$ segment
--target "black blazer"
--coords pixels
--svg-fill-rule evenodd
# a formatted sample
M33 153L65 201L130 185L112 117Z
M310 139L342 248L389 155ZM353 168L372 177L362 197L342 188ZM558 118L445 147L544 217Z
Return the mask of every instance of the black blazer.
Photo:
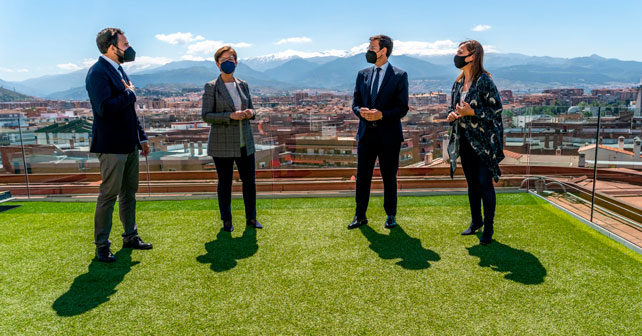
M122 82L120 73L106 60L101 57L89 70L86 77L86 88L92 107L93 115L92 140L89 152L98 153L105 153L126 154L141 148L140 142L148 139L136 114L135 107L136 95L130 90L126 90ZM125 75L125 80L129 83L129 78Z
M360 71L357 76L352 106L353 111L360 121L356 139L358 141L362 138L368 128L376 131L382 142L388 144L399 143L404 142L401 121L409 109L408 103L409 99L408 92L408 77L406 72L389 64L381 84L374 106L371 106L371 83L374 72L372 66ZM375 108L381 111L383 115L382 119L375 122L377 127L367 127L372 123L361 117L360 112L361 107Z

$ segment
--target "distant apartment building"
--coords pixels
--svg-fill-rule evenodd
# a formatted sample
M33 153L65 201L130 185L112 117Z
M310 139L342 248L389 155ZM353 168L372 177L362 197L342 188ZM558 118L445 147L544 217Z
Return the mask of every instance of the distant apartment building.
M602 89L593 89L591 92L592 96L594 96L601 102L605 103L609 102L626 101L635 101L636 97L637 90L634 88L618 89L614 89L604 88Z
M502 101L503 105L504 104L512 103L514 98L512 90L502 90L498 93L500 93L500 97Z
M92 132L92 122L84 119L79 119L77 120L60 123L54 123L48 126L39 129L35 131L36 141L37 144L46 145L55 145L61 148L75 149L77 147L89 147L90 143L90 139Z
M566 104L571 104L574 97L579 97L584 95L584 89L578 88L557 88L553 89L546 89L541 92L545 94L550 94L554 96L555 100L559 101Z
M600 145L597 154L597 166L601 168L623 168L642 169L641 143L642 142L639 137L634 137L632 151L626 150L624 147L625 138L620 136L617 147ZM578 152L579 156L579 167L591 167L595 166L595 155L596 145L592 144L579 148Z
M356 167L357 163L357 143L354 137L332 136L306 135L298 135L286 141L285 152L281 154L281 159L282 165L290 165L296 167ZM421 160L418 147L413 146L412 141L407 140L402 143L400 154L400 166L406 166Z
M428 92L430 93L415 94L409 95L409 104L412 106L419 106L441 104L448 104L448 95L443 92Z
M22 112L14 110L0 110L0 128L12 128L20 126L27 126L27 121L25 118L25 114Z

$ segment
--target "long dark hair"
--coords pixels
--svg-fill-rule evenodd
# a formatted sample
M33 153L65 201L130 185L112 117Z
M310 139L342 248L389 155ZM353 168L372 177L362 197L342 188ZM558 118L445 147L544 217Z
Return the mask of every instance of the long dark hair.
M477 78L483 73L491 75L485 70L483 65L484 51L482 44L475 40L467 40L459 44L459 47L464 46L469 51L469 56L474 54L476 56L472 62L472 66L471 71L473 80ZM464 76L463 70L455 80L460 83Z

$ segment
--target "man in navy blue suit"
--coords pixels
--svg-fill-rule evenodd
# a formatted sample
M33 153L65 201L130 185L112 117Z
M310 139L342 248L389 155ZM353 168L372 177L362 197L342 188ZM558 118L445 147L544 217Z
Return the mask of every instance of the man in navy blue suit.
M397 224L395 219L397 207L397 181L396 177L399 164L399 155L403 136L401 120L408 112L408 77L406 72L389 64L388 59L392 52L393 42L391 38L385 35L377 35L370 38L370 43L366 56L366 60L375 65L359 71L356 82L352 106L353 111L360 121L356 139L358 143L357 153L356 202L356 209L353 221L348 225L348 229L353 229L369 223L366 217L373 171L377 157L384 186L384 206L387 216L385 223L385 228L394 228Z
M123 248L151 249L152 245L142 241L138 234L135 215L136 203L135 195L139 185L139 149L145 157L151 152L146 135L135 111L136 94L134 86L125 72L121 64L135 60L135 51L130 46L122 30L115 28L105 28L97 34L96 42L101 55L96 63L89 69L86 79L86 87L92 107L94 118L90 151L96 154L99 160L102 180L96 206L94 221L94 232L98 260L104 262L113 262L117 260L110 250L110 235L114 205L117 198L119 202L119 215L124 228L123 241Z

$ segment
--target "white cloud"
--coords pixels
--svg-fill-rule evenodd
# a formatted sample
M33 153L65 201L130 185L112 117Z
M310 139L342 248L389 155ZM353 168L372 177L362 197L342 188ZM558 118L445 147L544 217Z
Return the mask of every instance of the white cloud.
M224 45L222 41L205 40L200 42L189 45L186 53L192 55L197 54L213 54L216 50Z
M189 45L187 50L187 54L192 56L197 55L213 55L217 49L225 45L229 45L235 48L243 48L250 47L253 45L245 42L233 43L225 43L222 41L208 40L199 42Z
M239 42L241 43L235 43L229 44L233 47L238 48L242 48L251 47L252 45L252 44L244 42Z
M195 36L191 33L186 33L178 32L171 34L159 34L155 35L156 39L173 45L191 43L191 42L200 41L206 39L200 35Z
M65 63L63 64L57 64L57 67L62 70L70 72L72 71L76 71L82 69L83 69L83 67L73 63Z
M148 69L164 65L173 61L173 59L165 57L137 56L135 61L133 62L124 63L123 66L127 72L134 72ZM58 68L64 71L69 72L75 71L83 69L87 69L98 61L94 58L88 58L78 63L73 63L71 62L57 65Z
M438 40L433 42L423 41L404 41L394 40L393 55L408 55L423 56L450 55L456 53L458 43L450 40ZM253 59L288 59L294 57L308 58L315 57L326 57L328 56L343 57L353 56L367 51L369 43L364 43L346 50L328 50L316 52L307 52L289 49L284 51L279 52L258 57L253 57ZM488 52L494 51L491 46L485 47Z
M133 72L140 71L157 67L164 65L173 61L172 59L165 57L138 56L134 62L126 63L122 66L129 72Z
M487 45L483 47L485 53L498 53L499 51L492 45Z
M316 52L307 52L289 49L284 51L257 57L251 57L251 59L263 59L267 60L272 59L289 59L295 57L307 58L318 57L327 57L331 56L338 57L344 57L354 55L349 52L351 51L341 50L328 50ZM249 57L244 59L250 59Z
M369 43L364 43L360 45L353 47L348 51L349 55L355 55L360 53L364 53L366 52L368 47L369 47ZM394 46L393 49L394 51Z
M308 43L312 41L310 38L306 37L291 37L289 38L285 38L278 41L273 44L278 45L280 45L288 43Z
M489 25L478 25L474 27L473 26L472 31L479 32L490 30L492 27Z
M455 54L459 43L449 40L438 40L433 42L415 41L403 41L395 40L393 48L393 55L412 55L427 56L442 55Z
M0 72L14 73L24 73L29 72L29 70L24 68L18 69L12 69L8 68L0 67Z
M83 68L88 68L93 65L93 64L97 62L97 59L93 58L88 58L84 60L83 60L82 64Z
M180 58L183 60L196 61L202 61L207 60L207 58L198 56L188 55L184 55Z

